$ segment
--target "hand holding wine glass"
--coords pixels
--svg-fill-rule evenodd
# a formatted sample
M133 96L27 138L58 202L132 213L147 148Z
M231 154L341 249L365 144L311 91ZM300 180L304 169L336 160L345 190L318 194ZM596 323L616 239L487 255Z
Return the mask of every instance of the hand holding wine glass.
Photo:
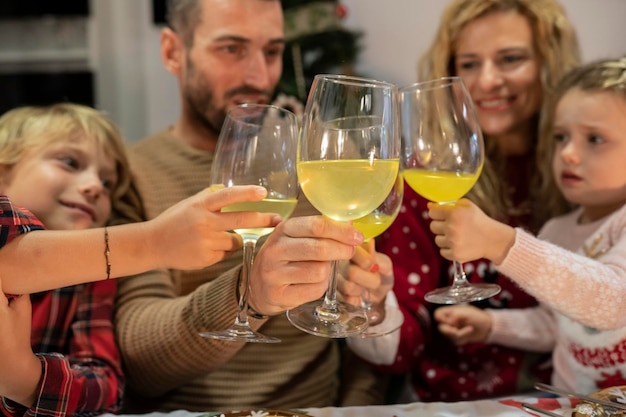
M393 84L361 78L338 75L316 75L306 104L298 149L297 169L299 182L303 192L314 207L324 215L332 219L345 222L362 217L371 212L383 202L392 187L397 175L399 163L399 136L396 131L397 113L397 89ZM361 308L338 301L336 297L336 273L337 262L333 261L327 290L323 300L310 302L288 311L287 315L292 324L304 331L324 337L344 337L362 332L367 326L367 317Z
M244 104L231 109L228 113L220 133L211 172L211 185L219 187L229 187L237 185L261 185L267 189L267 197L260 201L235 204L222 208L222 212L252 211L278 213L284 220L290 216L297 203L298 184L295 170L298 128L296 116L287 110L275 106L255 104ZM272 232L272 226L263 228L243 228L234 230L243 238L243 267L238 288L239 295L238 312L233 325L226 330L202 332L200 336L223 340L268 343L281 342L276 338L265 336L252 330L248 321L248 297L250 277L256 245L259 238Z
M400 113L402 129L403 165L405 178L410 187L424 197L439 204L453 204L471 189L481 173L484 161L484 145L482 135L472 101L460 77L445 77L439 79L418 83L400 89ZM453 285L426 293L425 300L435 303L451 304L481 300L497 294L501 289L497 284L469 284L461 264L454 261L454 278Z
M353 221L353 226L362 232L366 242L382 234L393 222L399 213L402 203L404 192L404 181L402 173L400 171L392 188L388 195L381 205L367 215ZM359 335L362 337L374 337L386 335L398 329L402 324L404 320L404 316L398 307L385 306L378 309L372 305L370 289L362 288L362 307L367 315L369 324L367 329Z

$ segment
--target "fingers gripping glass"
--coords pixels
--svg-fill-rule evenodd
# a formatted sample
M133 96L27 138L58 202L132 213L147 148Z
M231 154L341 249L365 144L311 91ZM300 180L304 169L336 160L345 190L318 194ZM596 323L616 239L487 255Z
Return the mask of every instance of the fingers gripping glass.
M399 213L402 203L404 192L404 181L402 173L400 171L391 190L381 205L367 215L353 221L353 226L362 232L366 242L380 235L389 228ZM378 308L373 306L369 289L363 287L362 292L362 306L368 318L369 325L365 331L360 334L361 337L376 337L388 334L398 329L404 321L404 316L399 308L387 305Z
M472 101L460 77L446 77L405 87L400 90L400 111L402 138L402 155L405 180L413 190L428 200L441 204L453 204L471 189L480 175L484 161L484 145L482 135ZM483 283L470 284L460 263L454 261L454 280L451 286L435 290L426 294L425 299L431 303L452 304L481 300L497 294L500 290L499 285Z
M261 201L234 204L223 208L221 212L251 211L277 213L284 219L288 218L296 207L298 188L296 176L296 157L298 126L296 116L287 110L274 106L255 104L245 104L232 108L227 115L220 133L211 172L210 184L228 187L238 185L261 185L267 189L267 197ZM230 328L219 331L207 331L200 333L203 337L223 340L266 343L280 342L280 339L266 336L251 329L248 319L248 296L250 289L250 281L256 245L259 238L272 232L274 228L243 228L234 230L243 238L243 265L239 289L238 312L234 322Z

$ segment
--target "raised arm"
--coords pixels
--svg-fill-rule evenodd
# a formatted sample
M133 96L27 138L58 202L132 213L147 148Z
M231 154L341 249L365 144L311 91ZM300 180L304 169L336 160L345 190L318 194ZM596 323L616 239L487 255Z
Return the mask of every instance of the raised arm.
M547 242L539 240L520 229L516 229L516 240L503 263L498 266L499 270L512 278L527 291L552 308L582 324L603 330L614 329L626 326L626 304L622 301L626 295L626 234L614 230L612 236L605 235L604 247L610 247L601 258L591 259L581 254L572 252ZM618 239L611 242L613 236Z
M486 256L495 263L498 271L510 277L526 291L550 307L580 323L600 329L613 329L626 326L626 303L620 302L626 295L626 207L622 208L605 221L586 243L594 248L594 253L584 254L582 248L575 252L537 238L520 229L504 225L488 217L469 200L462 200L455 206L429 206L432 219L431 230L437 235L436 242L444 257L464 262ZM548 223L540 235L544 234Z
M23 233L6 244L0 251L0 274L3 278L2 289L5 293L19 294L37 292L72 285L106 279L135 274L157 268L196 269L210 265L223 259L241 246L240 237L227 232L244 224L248 227L259 227L277 224L280 220L276 215L257 213L219 213L222 207L238 202L264 199L266 191L261 187L232 187L218 191L205 190L175 205L154 219L144 222L110 227L104 228L70 231L39 231L35 233ZM111 269L107 275L108 264Z

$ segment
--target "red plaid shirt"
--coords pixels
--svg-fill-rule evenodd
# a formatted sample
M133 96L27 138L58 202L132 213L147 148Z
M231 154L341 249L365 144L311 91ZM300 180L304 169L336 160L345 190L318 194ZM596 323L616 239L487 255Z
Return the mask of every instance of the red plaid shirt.
M116 280L98 282L68 287L31 295L33 313L32 318L31 343L33 350L42 362L42 374L39 391L34 404L29 409L4 397L0 403L0 408L5 416L91 416L119 410L123 391L123 382L120 358L114 336L112 320ZM14 207L6 197L0 195L0 248L19 235L34 230L44 230L43 224L28 211Z

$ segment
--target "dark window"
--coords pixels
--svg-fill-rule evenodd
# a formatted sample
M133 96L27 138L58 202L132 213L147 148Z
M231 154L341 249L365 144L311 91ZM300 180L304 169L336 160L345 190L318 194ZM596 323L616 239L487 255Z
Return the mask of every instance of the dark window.
M28 18L46 15L73 16L89 16L89 4L88 0L0 0L0 19Z
M167 9L166 0L152 0L152 4L153 22L156 24L166 24L166 11Z
M12 108L24 105L47 105L59 102L71 102L94 106L94 82L92 72L87 71L44 73L35 72L31 73L0 73L0 115Z

